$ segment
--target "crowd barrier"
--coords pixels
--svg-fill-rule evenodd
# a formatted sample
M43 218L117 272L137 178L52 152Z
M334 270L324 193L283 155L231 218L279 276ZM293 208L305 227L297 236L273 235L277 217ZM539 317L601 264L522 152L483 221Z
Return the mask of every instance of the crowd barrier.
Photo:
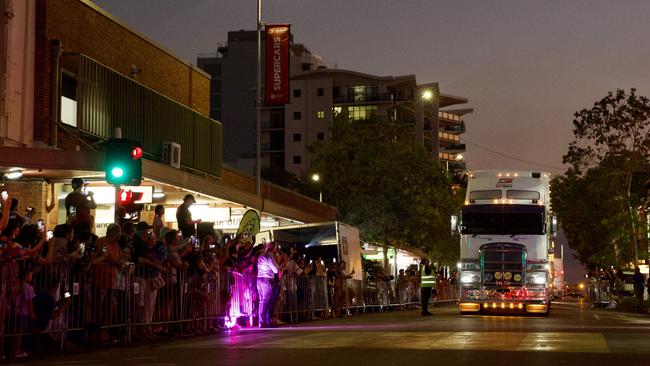
M242 325L252 325L256 309L256 282L253 275L234 272L216 272L202 273L171 268L161 272L154 268L130 264L118 267L112 264L51 263L41 266L19 262L0 263L0 312L3 320L0 325L0 347L5 352L35 334L46 335L63 349L66 340L77 340L88 343L123 342L127 343L159 334L182 335L232 326L238 321ZM412 284L397 284L393 281L365 281L349 279L328 283L327 276L286 276L280 280L280 290L274 313L284 322L297 322L360 313L409 308L419 304L419 288ZM439 281L434 304L455 302L457 297L456 287L445 281ZM31 271L33 296L20 281L18 275ZM34 311L29 310L27 298L32 296Z
M593 307L615 307L618 301L617 297L613 288L613 284L607 280L600 280L596 281L590 281L588 284L587 293L587 297Z

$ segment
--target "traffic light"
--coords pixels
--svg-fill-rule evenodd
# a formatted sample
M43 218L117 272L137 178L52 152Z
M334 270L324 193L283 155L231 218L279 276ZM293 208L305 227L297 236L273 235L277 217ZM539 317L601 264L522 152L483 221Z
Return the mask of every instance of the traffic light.
M143 151L139 144L132 141L121 139L111 139L106 143L105 156L105 167L106 181L111 184L117 185L121 184L134 185L140 185L142 178L142 159Z
M134 202L141 200L143 196L143 192L134 192L130 190L126 190L122 189L120 192L119 201L120 199L120 206L125 208L127 213L130 214L141 211L145 206L142 204L137 204Z

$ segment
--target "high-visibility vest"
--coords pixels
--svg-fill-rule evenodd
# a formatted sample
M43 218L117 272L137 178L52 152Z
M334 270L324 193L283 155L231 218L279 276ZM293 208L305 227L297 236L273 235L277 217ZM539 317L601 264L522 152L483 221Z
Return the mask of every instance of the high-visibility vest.
M431 288L436 286L436 278L435 273L432 269L430 275L425 275L425 270L426 266L422 266L421 269L421 288Z

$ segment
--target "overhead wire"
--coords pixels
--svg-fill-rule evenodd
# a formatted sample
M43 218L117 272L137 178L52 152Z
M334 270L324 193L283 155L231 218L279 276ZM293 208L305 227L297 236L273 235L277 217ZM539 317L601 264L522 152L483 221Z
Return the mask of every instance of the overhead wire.
M489 148L475 143L462 138L461 141L489 152L506 158L520 162L538 166L552 169L564 172L567 169L560 167L554 166L542 163L535 162L523 159L518 158Z

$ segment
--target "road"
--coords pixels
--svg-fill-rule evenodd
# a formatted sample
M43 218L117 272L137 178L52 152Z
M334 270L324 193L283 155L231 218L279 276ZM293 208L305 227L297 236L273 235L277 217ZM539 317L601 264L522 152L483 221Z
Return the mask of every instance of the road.
M79 354L57 356L21 363L28 365L162 365L283 365L493 365L603 365L609 363L618 365L647 364L650 357L650 315L615 312L603 309L591 309L585 302L573 300L554 304L550 317L520 316L460 316L454 307L434 308L432 317L420 317L417 311L397 311L306 323L266 330L256 329L242 329L214 336L178 340L160 344L108 349Z

